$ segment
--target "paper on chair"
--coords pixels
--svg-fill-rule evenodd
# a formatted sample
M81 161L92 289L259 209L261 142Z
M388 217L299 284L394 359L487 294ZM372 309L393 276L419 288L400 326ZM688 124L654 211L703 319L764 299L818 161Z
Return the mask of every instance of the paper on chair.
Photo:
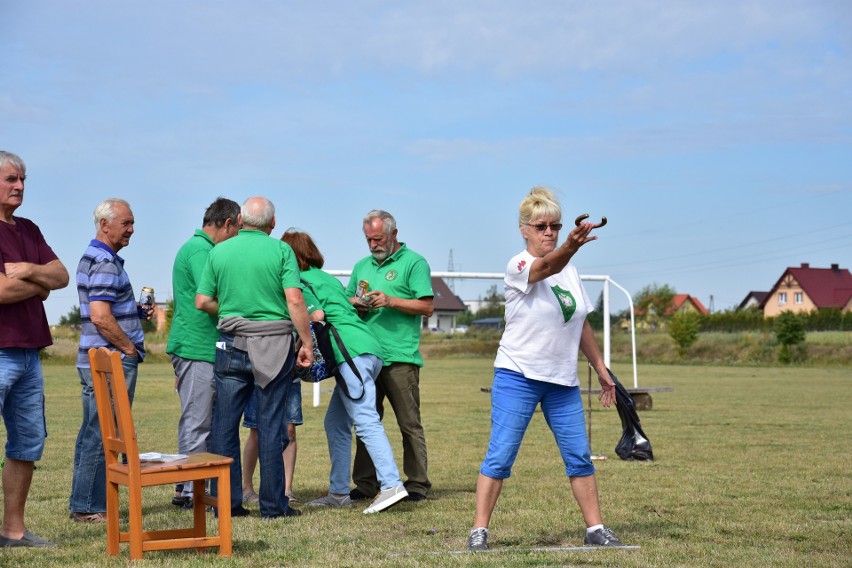
M155 452L150 452L146 453L140 454L139 459L144 462L169 462L184 459L188 456L187 455L181 454L171 454Z

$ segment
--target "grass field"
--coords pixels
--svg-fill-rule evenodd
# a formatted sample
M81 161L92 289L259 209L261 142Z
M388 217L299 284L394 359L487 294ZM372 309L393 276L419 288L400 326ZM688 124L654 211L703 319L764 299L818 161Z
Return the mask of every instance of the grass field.
M300 518L264 522L257 517L234 519L234 558L183 551L146 553L146 564L154 566L505 566L852 566L852 479L850 475L852 380L848 368L740 368L697 366L639 366L639 381L644 386L672 386L674 391L654 394L654 410L639 414L653 446L656 462L622 462L612 451L622 432L616 411L592 410L593 450L610 458L596 464L605 520L626 543L642 546L637 552L615 550L531 552L529 548L579 546L582 542L582 519L572 498L553 440L540 414L533 419L511 479L506 483L492 523L490 541L496 552L485 554L451 554L462 549L473 518L475 481L489 433L489 397L480 389L490 385L492 360L484 358L430 359L422 373L422 404L430 455L430 475L434 488L427 503L404 503L382 514L363 516L361 506L346 510L304 510ZM104 526L77 525L67 519L73 448L80 420L79 382L72 367L45 366L49 436L44 459L38 463L27 511L28 527L61 546L46 550L0 550L0 565L77 566L126 565L126 544L118 559L106 559ZM176 451L176 426L179 408L168 364L144 364L140 374L134 410L142 451ZM294 488L303 503L327 491L328 460L322 422L327 391L319 408L312 408L310 386L303 386L305 425L299 428L299 456ZM146 489L144 506L150 526L175 526L190 515L171 506L169 488ZM386 416L389 435L401 463L400 439L391 415ZM629 383L629 366L616 364L614 370Z

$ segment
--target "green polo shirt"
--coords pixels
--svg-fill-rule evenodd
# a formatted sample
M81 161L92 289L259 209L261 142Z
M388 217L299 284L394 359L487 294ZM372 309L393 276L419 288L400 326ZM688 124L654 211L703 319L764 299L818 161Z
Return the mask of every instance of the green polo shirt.
M435 295L431 286L431 270L425 258L408 248L405 243L401 243L400 248L380 264L370 255L358 262L353 269L346 291L347 297L354 297L359 280L367 280L369 284L368 291L383 291L386 295L409 299L418 299ZM385 356L383 360L385 365L396 362L409 363L422 367L423 360L419 350L422 316L406 314L394 309L383 307L365 313L362 317L381 343Z
M336 328L351 358L364 354L371 354L383 359L383 350L379 341L367 325L359 316L356 309L349 301L342 284L337 278L319 269L311 267L301 273L301 277L309 286L302 287L306 302L312 312L316 309L322 309L325 313L325 319ZM337 363L342 364L345 360L332 335L332 343Z
M214 248L214 242L203 230L198 229L190 239L179 249L173 265L173 276L174 312L167 345L166 352L187 359L211 362L215 362L215 344L219 336L216 326L216 318L196 308L194 304L198 282L207 262L209 253Z
M197 293L216 298L219 304L219 318L237 316L254 321L290 319L284 292L288 288L301 288L297 261L289 245L260 231L241 229L236 236L219 244L210 252L198 286Z

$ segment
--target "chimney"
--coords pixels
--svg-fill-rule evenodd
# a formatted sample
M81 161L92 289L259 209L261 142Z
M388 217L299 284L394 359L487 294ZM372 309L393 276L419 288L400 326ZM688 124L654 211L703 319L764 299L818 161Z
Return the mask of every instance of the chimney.
M839 264L836 263L832 263L831 266L831 270L835 271L839 271Z
M806 269L810 268L809 263L803 263L805 262L801 263L801 268Z

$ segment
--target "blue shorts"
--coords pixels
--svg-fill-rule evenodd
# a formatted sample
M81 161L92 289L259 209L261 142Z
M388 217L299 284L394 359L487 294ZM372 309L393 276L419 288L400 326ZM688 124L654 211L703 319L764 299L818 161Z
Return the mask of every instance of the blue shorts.
M3 417L7 434L5 453L8 458L23 461L38 461L43 455L47 433L45 414L44 379L37 349L13 348L0 349L0 413Z
M592 475L595 470L590 458L590 452L586 431L582 400L578 387L570 387L529 379L517 372L501 368L496 368L491 394L492 407L491 434L487 452L479 472L493 479L504 479L509 477L525 432L539 402L546 421L554 435L565 466L566 473L570 478Z
M290 388L286 404L285 415L285 423L290 424L299 425L303 425L301 384L301 380L294 380ZM243 421L242 426L246 428L257 429L256 402L256 394L253 393L243 414Z

